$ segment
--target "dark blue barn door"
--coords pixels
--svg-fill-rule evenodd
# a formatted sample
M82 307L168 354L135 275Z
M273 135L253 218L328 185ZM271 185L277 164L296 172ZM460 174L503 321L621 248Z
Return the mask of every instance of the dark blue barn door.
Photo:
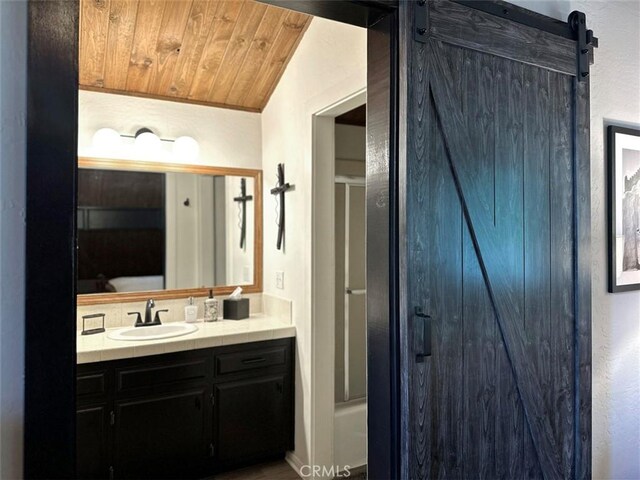
M588 82L578 73L577 41L450 1L431 1L422 6L416 1L403 6L401 30L407 81L401 89L400 177L407 187L401 190L400 218L405 240L400 246L402 299L403 365L407 372L403 385L403 476L414 479L438 478L451 479L590 478L590 364Z

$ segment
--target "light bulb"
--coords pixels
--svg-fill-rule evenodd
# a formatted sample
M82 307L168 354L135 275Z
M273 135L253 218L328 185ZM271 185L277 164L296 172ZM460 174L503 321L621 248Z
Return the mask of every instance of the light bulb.
M149 131L146 131L136 136L135 139L134 144L137 150L145 153L150 152L156 152L160 150L161 146L161 141L159 137L155 134Z
M110 128L101 128L95 132L92 139L92 143L95 148L105 150L112 150L116 148L120 145L121 141L121 137L119 133L115 130Z
M175 140L173 147L173 154L176 159L180 161L192 161L197 159L199 155L200 148L198 142L194 138L187 136L181 136Z

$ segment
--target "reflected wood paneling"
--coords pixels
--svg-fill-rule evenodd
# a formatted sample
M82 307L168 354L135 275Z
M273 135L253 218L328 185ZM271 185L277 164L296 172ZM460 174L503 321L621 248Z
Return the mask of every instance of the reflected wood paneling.
M101 91L181 101L260 112L270 97L312 18L306 15L248 0L81 0L79 64L80 88Z

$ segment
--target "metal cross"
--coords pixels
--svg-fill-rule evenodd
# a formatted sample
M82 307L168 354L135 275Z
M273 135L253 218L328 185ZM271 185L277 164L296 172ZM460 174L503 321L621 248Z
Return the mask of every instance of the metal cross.
M277 168L277 173L278 181L277 186L270 191L272 195L279 195L279 217L278 226L277 249L280 250L283 244L285 225L285 193L295 187L289 183L285 183L284 164L280 163Z
M241 226L240 249L244 248L245 244L246 230L246 202L253 199L253 195L246 195L246 179L241 177L240 187L241 191L240 196L236 197L233 199L235 202L239 202L241 209Z

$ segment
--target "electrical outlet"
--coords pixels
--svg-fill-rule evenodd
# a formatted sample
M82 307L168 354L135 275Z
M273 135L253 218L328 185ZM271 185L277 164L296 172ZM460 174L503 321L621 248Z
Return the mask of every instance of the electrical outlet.
M284 272L282 271L277 271L276 274L276 288L280 289L284 289Z

